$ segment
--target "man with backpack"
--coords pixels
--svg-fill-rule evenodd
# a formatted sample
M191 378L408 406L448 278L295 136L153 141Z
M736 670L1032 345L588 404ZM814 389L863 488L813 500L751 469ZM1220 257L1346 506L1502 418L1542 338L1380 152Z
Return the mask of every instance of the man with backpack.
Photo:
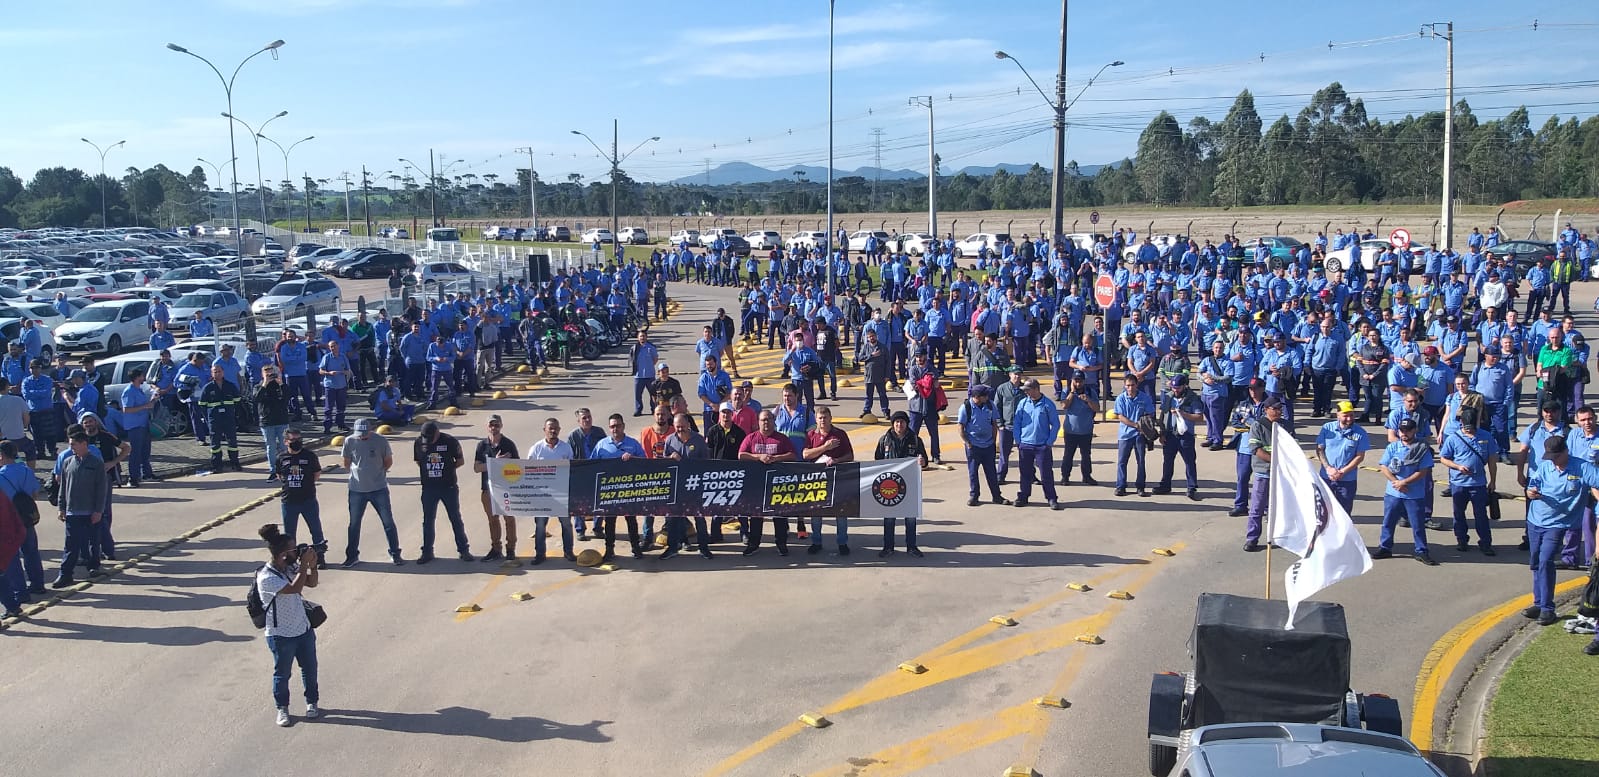
M918 350L909 372L909 378L912 388L909 405L912 434L918 434L925 423L927 429L933 464L942 465L938 428L941 418L940 413L947 408L947 397L939 382L939 377L929 364L929 353L925 350Z

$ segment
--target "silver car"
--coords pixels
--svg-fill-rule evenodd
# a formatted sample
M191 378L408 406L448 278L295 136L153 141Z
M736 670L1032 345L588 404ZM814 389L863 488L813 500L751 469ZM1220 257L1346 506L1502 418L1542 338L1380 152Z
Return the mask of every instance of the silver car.
M1311 724L1269 723L1243 723L1206 726L1190 732L1190 743L1171 774L1187 777L1265 777L1272 774L1287 777L1346 777L1354 775L1380 775L1384 777L1444 777L1444 773L1419 753L1413 745L1402 737L1361 729Z

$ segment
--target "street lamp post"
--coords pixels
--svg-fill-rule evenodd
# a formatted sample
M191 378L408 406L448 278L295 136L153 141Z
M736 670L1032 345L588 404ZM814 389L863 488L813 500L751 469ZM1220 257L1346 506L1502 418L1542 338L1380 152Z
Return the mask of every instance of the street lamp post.
M833 272L836 247L831 243L835 239L833 229L834 210L833 191L834 150L833 99L834 35L834 22L835 0L829 0L828 75L828 158L826 188L827 230L827 249L825 253L827 293L832 293L834 285ZM843 247L847 250L847 244Z
M582 136L594 146L601 156L611 163L610 177L611 189L611 215L613 248L620 252L618 233L619 229L618 198L618 177L620 164L645 145L660 140L658 135L641 142L626 154L618 156L619 136L619 121L613 118L613 142L609 155L586 134L572 129L571 134Z
M263 233L268 224L268 216L266 208L265 187L260 158L260 134L272 121L286 116L288 112L284 110L265 120L256 128L241 119L228 113L222 115L237 122L249 130L254 144L258 178L257 189L259 200Z
M183 47L173 43L168 43L167 48L176 52L188 55L198 59L212 69L222 83L226 97L227 111L223 114L229 116L233 113L232 99L234 82L242 68L247 62L263 53L270 52L275 60L279 48L286 44L280 39L268 44L243 59L235 69L230 77L224 77L214 64L207 59ZM233 230L236 241L236 252L242 257L242 238L238 202L237 171L237 153L232 118L228 122L232 176L231 190L233 211ZM244 264L241 260L238 275L239 293L244 296Z
M430 204L431 226L435 227L439 226L439 222L436 198L436 182L433 171L433 152L430 148L430 172L424 173L417 164L403 157L397 160L406 164L420 175L427 175L429 183L428 187Z
M220 166L205 159L197 157L197 161L201 162L210 168L214 173L217 186L216 187L219 191L221 188L220 183L221 179L220 170ZM206 192L207 206L207 210L212 221L215 218L211 208L211 193L209 185Z
M1052 214L1053 228L1052 241L1058 241L1063 231L1065 188L1065 117L1068 110L1106 69L1123 65L1121 60L1105 64L1085 85L1075 98L1069 102L1065 99L1066 13L1066 4L1063 0L1061 44L1061 65L1057 80L1056 96L1052 99L1043 91L1021 63L1004 51L995 51L996 59L1008 59L1016 64L1055 113L1054 128L1055 132L1054 167L1052 178Z
M100 185L102 197L102 229L108 228L107 215L107 183L105 169L105 159L109 151L125 144L125 140L121 140L106 147L102 151L101 147L86 138L79 139L92 146L98 152L100 159Z
M265 140L278 148L284 159L285 169L284 182L290 181L290 172L289 157L292 150L300 144L314 139L316 136L308 136L294 142L286 148L276 141L258 132L255 136L260 140ZM293 231L292 199L286 206L286 219L290 224L290 231ZM309 212L309 191L306 191L306 204Z

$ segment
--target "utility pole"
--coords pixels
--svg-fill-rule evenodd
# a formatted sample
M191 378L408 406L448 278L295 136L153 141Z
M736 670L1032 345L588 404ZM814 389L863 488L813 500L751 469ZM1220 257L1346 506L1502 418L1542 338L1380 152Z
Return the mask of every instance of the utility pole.
M367 170L363 164L361 176L364 216L367 237L372 237L374 233L371 215L370 206L369 178Z
M1068 0L1062 0L1060 39L1060 57L1056 88L1055 106L1055 133L1052 204L1053 232L1050 238L1051 242L1059 240L1063 231L1065 196L1066 128L1065 118L1068 105L1066 99L1068 24Z
M536 232L537 225L536 174L534 168L534 149L530 146L514 149L519 153L527 152L529 159L529 165L528 170L529 174L530 214L530 228Z
M1441 221L1443 250L1452 250L1453 224L1453 147L1455 102L1453 98L1453 22L1426 24L1429 29L1421 34L1444 39L1446 46L1446 106L1444 126ZM1443 34L1438 31L1440 24L1445 28Z
M312 207L311 192L313 181L307 172L303 172L306 204L306 233L311 234L313 229L311 211Z
M825 253L827 291L831 293L834 288L834 258L837 247L833 245L835 238L833 233L834 221L833 182L834 152L834 117L833 113L834 59L834 33L836 0L829 0L828 95L827 99L828 147L828 157L826 191L827 229L827 249Z
M876 210L878 206L878 191L880 182L882 162L881 157L883 128L874 128L870 131L874 137L874 175L871 195L872 209Z
M430 180L429 188L430 194L430 207L432 223L431 227L439 227L440 223L437 208L436 192L437 188L437 174L435 168L435 159L434 150L430 148L429 158L430 162L430 166L429 170Z
M929 171L928 194L928 234L936 240L938 236L937 225L937 199L935 137L934 126L934 101L932 96L910 97L908 103L927 108L929 113L928 136L928 159Z
M350 198L351 186L350 180L351 176L349 172L344 172L337 178L345 183L346 226L346 230L353 232L353 220L351 210L351 202Z
M709 158L705 158L701 161L704 167L705 186L710 186L711 182L710 171L710 167L713 161Z

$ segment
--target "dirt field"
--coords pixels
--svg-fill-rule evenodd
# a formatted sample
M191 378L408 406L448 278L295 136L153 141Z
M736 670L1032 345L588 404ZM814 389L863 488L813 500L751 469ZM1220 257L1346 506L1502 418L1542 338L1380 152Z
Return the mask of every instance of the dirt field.
M1437 206L1323 206L1262 208L1206 208L1106 207L1098 209L1099 223L1092 223L1093 209L1070 209L1065 217L1066 232L1109 232L1125 227L1142 234L1178 233L1218 240L1226 233L1248 238L1280 234L1308 240L1320 231L1367 229L1385 236L1395 228L1409 229L1413 240L1428 243L1440 240L1441 213ZM1486 228L1496 223L1512 239L1527 239L1535 228L1538 239L1549 240L1569 220L1583 233L1599 232L1599 200L1563 200L1559 201L1518 201L1501 206L1462 206L1455 213L1455 241L1461 246L1473 227ZM772 228L786 236L797 230L825 230L825 215L780 216L686 217L623 217L619 226L643 226L654 240L663 240L678 230L730 226L741 233ZM1048 231L1050 215L1047 210L939 213L939 233L953 233L959 238L975 232L1008 232L1017 237ZM849 230L872 229L906 232L927 230L926 213L835 214L835 227ZM486 226L527 226L527 219L450 219L469 238ZM608 217L540 219L543 225L566 224L576 234L586 227L609 227Z

